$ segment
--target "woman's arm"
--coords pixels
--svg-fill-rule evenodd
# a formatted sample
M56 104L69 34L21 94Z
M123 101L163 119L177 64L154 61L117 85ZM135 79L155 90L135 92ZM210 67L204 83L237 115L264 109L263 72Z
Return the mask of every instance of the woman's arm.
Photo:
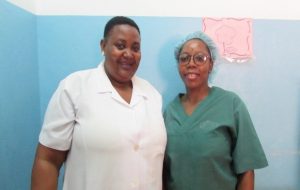
M62 165L66 158L68 151L61 151L53 149L46 147L39 143L37 149L35 159L32 170L31 185L31 190L57 190L57 185L58 181L59 171Z
M247 171L241 174L239 174L238 179L237 190L254 190L254 171L252 170L248 170L250 171Z

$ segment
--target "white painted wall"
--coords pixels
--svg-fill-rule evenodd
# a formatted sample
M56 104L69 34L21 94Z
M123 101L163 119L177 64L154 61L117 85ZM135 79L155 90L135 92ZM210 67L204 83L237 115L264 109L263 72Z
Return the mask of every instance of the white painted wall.
M36 12L36 7L37 1L35 0L28 0L24 1L20 0L7 0L8 2L12 2L11 3L16 5L32 13L36 14L37 10Z
M273 19L296 20L300 20L299 0L225 0L208 0L204 1L198 0L96 0L26 0L7 0L37 15L93 15L106 16L115 15L138 16L146 16L197 17L247 17L257 19Z

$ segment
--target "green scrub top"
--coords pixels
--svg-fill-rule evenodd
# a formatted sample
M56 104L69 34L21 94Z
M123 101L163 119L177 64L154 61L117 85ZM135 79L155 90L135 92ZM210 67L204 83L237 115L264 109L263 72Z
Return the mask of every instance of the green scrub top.
M167 106L164 115L167 132L167 143L164 167L164 182L167 190L235 190L237 182L237 175L246 171L266 167L268 163L265 155L246 107L242 100L238 96L232 92L226 91L218 87L212 87L209 94L197 107L191 115L187 115L180 101L181 93Z

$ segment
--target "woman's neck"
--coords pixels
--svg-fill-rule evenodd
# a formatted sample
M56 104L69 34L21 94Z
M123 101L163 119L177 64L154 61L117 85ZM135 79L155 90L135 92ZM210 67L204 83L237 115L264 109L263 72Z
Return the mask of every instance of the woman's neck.
M112 84L113 86L122 98L129 104L130 104L132 95L132 90L133 88L132 85L131 81L129 85L129 83L125 84L119 84L119 82L116 86L116 84Z
M182 101L184 101L189 104L193 105L197 105L200 102L206 97L208 96L210 89L210 87L208 86L206 86L202 88L192 89L187 89L187 92L183 97Z
M210 89L211 88L207 86L207 87L200 89L189 89L185 95L181 97L181 102L187 115L192 115L192 114L197 107L201 102L202 101L208 96Z
M110 79L112 86L116 89L127 91L126 90L132 89L133 85L132 86L132 81L124 82L118 82L114 80L111 79L111 81Z

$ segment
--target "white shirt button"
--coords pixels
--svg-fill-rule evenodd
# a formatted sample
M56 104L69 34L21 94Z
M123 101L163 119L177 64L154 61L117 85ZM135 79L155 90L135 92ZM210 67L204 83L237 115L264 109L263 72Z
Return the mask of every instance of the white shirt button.
M138 151L139 147L139 145L138 144L134 144L134 146L133 147L135 151Z
M131 182L130 185L131 188L134 189L138 188L139 182L138 184L138 180L135 180Z

